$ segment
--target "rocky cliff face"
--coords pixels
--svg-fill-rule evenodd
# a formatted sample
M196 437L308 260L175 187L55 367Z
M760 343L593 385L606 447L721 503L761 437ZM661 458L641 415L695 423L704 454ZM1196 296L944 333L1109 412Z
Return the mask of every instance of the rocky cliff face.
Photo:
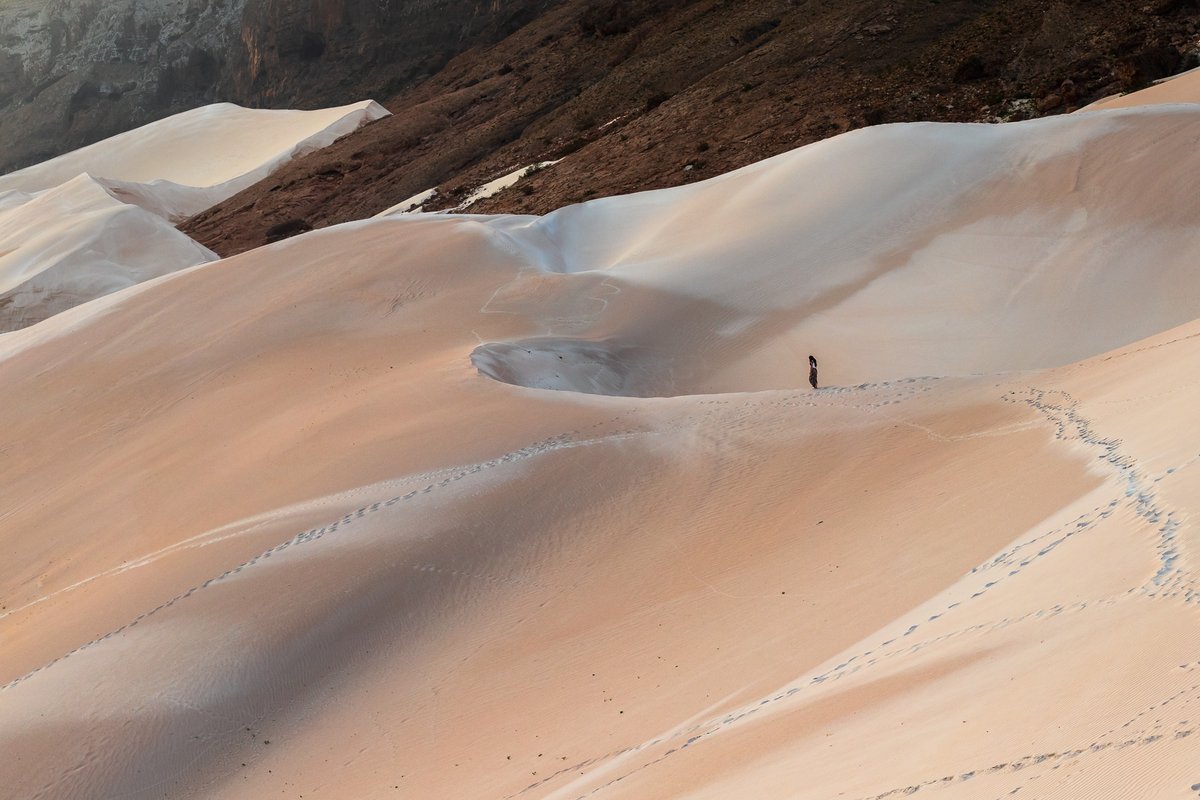
M441 68L452 56L471 46L502 38L554 3L547 0L51 0L0 0L0 174L183 110L218 100L258 107L310 107L341 104L366 97L389 97Z
M217 99L217 85L223 71L228 44L238 31L244 0L51 0L47 3L19 0L0 4L0 173L40 160L178 111Z
M471 46L499 41L556 3L552 0L249 0L240 25L238 57L224 87L230 96L252 98L258 102L288 105L342 101L348 91L384 99L436 73L455 55Z

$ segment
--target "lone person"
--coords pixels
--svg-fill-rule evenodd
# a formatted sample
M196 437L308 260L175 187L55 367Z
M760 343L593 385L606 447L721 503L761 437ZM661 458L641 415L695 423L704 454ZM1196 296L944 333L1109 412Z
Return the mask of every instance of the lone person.
M813 355L809 355L809 362L810 369L809 376L809 381L813 389L818 389L818 377L817 360Z

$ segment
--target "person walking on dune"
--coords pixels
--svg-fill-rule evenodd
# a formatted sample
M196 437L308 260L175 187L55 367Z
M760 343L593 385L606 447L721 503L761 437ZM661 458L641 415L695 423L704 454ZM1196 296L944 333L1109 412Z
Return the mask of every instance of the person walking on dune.
M818 389L818 377L817 360L813 355L809 355L809 362L810 369L809 376L809 381L813 389Z

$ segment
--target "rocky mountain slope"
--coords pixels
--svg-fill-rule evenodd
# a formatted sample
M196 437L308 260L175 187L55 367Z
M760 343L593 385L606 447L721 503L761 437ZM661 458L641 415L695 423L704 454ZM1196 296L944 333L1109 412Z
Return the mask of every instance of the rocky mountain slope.
M471 205L472 212L543 212L590 197L683 184L721 173L812 141L866 125L911 120L982 121L1018 119L1071 110L1093 99L1143 86L1193 65L1200 10L1193 0L1171 0L1147 7L1118 0L1097 2L1013 0L1009 2L906 0L767 0L750 4L709 0L607 0L599 3L576 0L555 5L494 46L474 46L451 60L433 76L384 101L395 115L304 161L190 222L184 230L224 255L239 252L285 235L373 214L437 186L427 210L460 206L476 186L528 165L562 159L489 199Z
M219 99L251 106L310 108L374 97L396 114L190 221L184 231L226 256L305 230L369 216L424 192L426 210L464 207L477 186L530 165L558 161L497 195L471 204L471 211L545 212L589 197L689 183L860 126L910 120L989 121L1061 113L1108 94L1135 89L1195 64L1200 5L1194 0L1158 0L1147 5L1117 0L890 0L765 0L753 3L703 0L118 0L99 5L82 0L0 0L0 173L167 115Z
M496 40L528 21L550 2L539 0L229 0L0 0L0 173L34 163L180 111L219 100L257 107L315 108L393 94L438 71L452 55L471 45Z

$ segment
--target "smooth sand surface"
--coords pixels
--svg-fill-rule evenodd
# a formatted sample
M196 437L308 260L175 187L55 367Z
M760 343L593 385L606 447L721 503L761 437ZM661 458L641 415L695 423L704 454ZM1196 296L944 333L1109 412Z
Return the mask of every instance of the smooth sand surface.
M172 223L205 209L266 176L293 157L324 146L387 112L378 104L368 101L349 106L319 111L257 111L224 104L189 111L0 178L0 333L23 328L80 304L161 275L217 259L216 255L176 230Z
M9 208L0 207L0 332L24 328L74 306L170 272L218 259L216 255L175 229L169 222L141 208L121 202L102 185L84 174L59 186L36 195L8 194Z
M598 201L541 218L404 215L349 224L144 282L0 338L0 552L0 786L20 798L892 798L1188 798L1196 795L1200 710L1200 623L1193 519L1200 511L1200 437L1192 423L1200 374L1192 204L1184 201L1200 111L1167 107L1107 112L1008 126L891 126L850 134L690 188ZM808 353L821 359L822 390L807 387Z
M1158 83L1144 90L1124 95L1119 95L1103 99L1086 107L1080 111L1108 110L1118 108L1126 108L1165 104L1194 103L1200 102L1200 69L1195 69Z
M340 107L310 111L248 109L227 103L210 105L178 114L33 166L0 177L0 196L9 191L34 193L50 189L85 173L101 181L123 199L173 221L197 214L261 180L291 158L322 148L366 123L389 114L379 103L365 101Z
M616 394L669 395L806 386L807 353L820 349L826 381L842 384L933 374L990 373L1061 365L1192 320L1200 291L1194 176L1200 169L1200 106L1157 106L1002 125L895 125L863 129L685 188L594 201L545 216L494 221L540 274L502 286L486 310L534 318L541 329L525 340L485 344L473 357L486 374L523 385Z

